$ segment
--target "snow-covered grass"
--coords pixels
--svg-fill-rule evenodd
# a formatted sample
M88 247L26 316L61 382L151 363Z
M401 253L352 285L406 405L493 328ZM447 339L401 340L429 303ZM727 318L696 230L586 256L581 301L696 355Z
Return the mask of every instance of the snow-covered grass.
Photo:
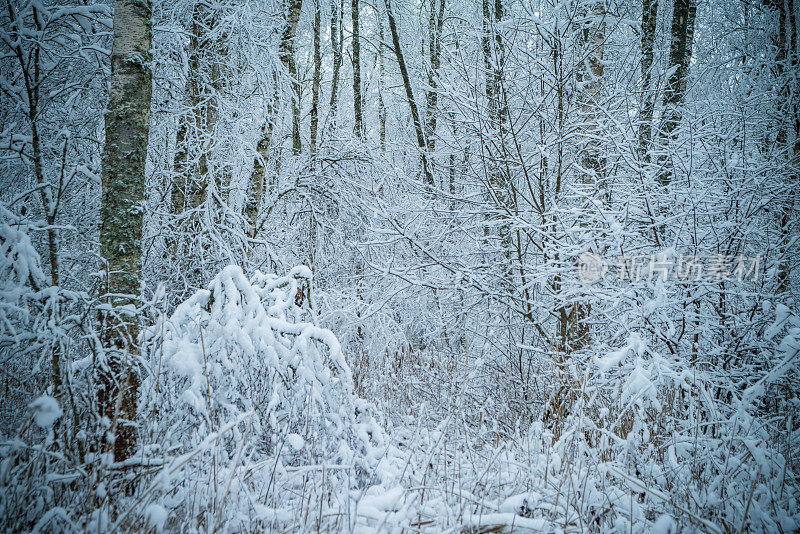
M26 479L52 490L40 503L68 494L64 482L79 483L69 502L83 494L97 499L97 509L83 516L72 506L41 507L36 522L57 530L151 529L155 531L400 532L585 532L676 531L671 524L689 532L764 531L793 532L798 520L797 479L755 419L739 413L740 421L720 421L715 432L698 428L691 435L652 435L647 443L630 436L621 449L607 445L589 447L589 436L598 426L584 420L582 428L576 419L557 440L540 422L508 435L491 430L489 421L475 421L456 403L443 419L423 404L410 405L410 415L395 415L379 457L359 483L354 464L336 457L310 456L311 446L320 446L321 434L304 438L294 432L278 437L272 451L264 450L254 431L252 411L222 425L194 446L177 449L155 441L141 450L148 460L132 462L131 471L141 477L131 497L116 496L114 512L100 513L105 492L114 479L100 480L81 471L89 466L69 466L56 452L45 453L52 439L30 447L22 442L4 445L3 482L5 489L26 487ZM3 491L6 506L12 493ZM34 419L44 412L33 410Z
M302 265L281 276L227 267L168 315L144 304L139 315L151 314L141 337L137 453L123 462L115 462L106 445L112 421L95 413L93 358L104 359L91 322L99 305L86 296L43 287L39 261L24 232L0 225L4 242L3 337L7 347L24 347L44 363L56 346L71 363L60 395L40 394L29 402L13 435L0 442L0 514L11 531L288 532L793 532L800 526L799 444L791 407L797 388L800 320L785 304L760 306L773 317L759 335L760 363L742 380L718 371L701 356L686 359L665 351L641 328L614 347L575 350L565 365L541 364L524 389L532 392L523 411L512 395L520 389L520 379L498 360L467 352L451 353L437 346L371 354L358 350L357 340L342 347L333 331L320 327L307 302L313 273ZM48 324L53 300L83 311ZM71 338L83 342L92 356L72 358L67 349ZM42 325L38 336L25 337L33 325Z
M775 439L783 425L792 425L787 415L770 419L753 415L752 398L731 405L715 401L698 379L693 388L679 391L648 380L642 365L634 366L628 377L603 378L603 372L588 373L583 392L618 386L616 397L588 396L576 403L557 437L540 422L508 434L499 433L463 411L467 404L457 404L444 419L415 411L412 417L398 417L392 435L398 462L404 465L391 507L384 504L381 522L409 531L417 530L486 532L502 527L509 531L621 532L654 531L665 532L794 531L799 520L797 462L791 441L782 443ZM625 407L643 402L664 404L656 410L637 412L622 424ZM781 343L779 351L796 345L796 329ZM617 406L613 417L596 404ZM376 526L375 521L362 520L365 525Z

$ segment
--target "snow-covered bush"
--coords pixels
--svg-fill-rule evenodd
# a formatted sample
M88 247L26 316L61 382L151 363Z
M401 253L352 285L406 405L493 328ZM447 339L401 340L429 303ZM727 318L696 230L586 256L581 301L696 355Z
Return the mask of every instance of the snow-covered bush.
M46 277L41 267L41 261L27 233L27 226L8 210L0 205L0 354L6 362L15 367L20 357L38 345L38 335L42 331L35 326L38 318L36 310L47 299L40 291L47 286Z
M41 260L28 233L37 229L29 222L0 205L0 359L4 376L0 434L0 514L4 528L10 531L79 531L92 506L96 504L90 479L96 480L97 472L85 464L92 437L100 435L86 409L89 389L84 380L76 380L77 372L69 358L85 348L80 340L82 323L92 314L85 313L87 300L84 294L52 286L41 265Z
M676 524L705 531L793 531L800 523L800 507L796 498L786 498L798 494L797 462L788 452L798 444L792 433L791 406L797 402L798 378L796 359L800 350L800 321L779 305L775 323L764 332L768 339L787 327L784 337L764 348L762 369L753 368L753 374L732 380L729 373L673 355L659 353L655 342L633 332L622 347L587 361L573 363L574 399L549 452L557 460L548 466L551 475L578 486L564 494L566 520L579 522L588 516L602 528L622 531L650 528L664 514L676 518ZM774 412L765 396L782 406ZM780 435L789 436L789 443L781 442Z
M180 304L171 316L162 318L145 333L150 372L142 382L140 410L145 444L144 455L166 462L142 496L184 522L200 525L215 522L285 521L294 500L284 489L305 487L311 477L321 479L312 487L345 490L369 483L384 449L384 432L374 419L370 405L355 396L351 372L333 332L313 325L307 306L312 272L305 266L296 267L285 277L256 272L248 279L239 267L230 266L221 271L207 287ZM279 501L281 511L269 506Z

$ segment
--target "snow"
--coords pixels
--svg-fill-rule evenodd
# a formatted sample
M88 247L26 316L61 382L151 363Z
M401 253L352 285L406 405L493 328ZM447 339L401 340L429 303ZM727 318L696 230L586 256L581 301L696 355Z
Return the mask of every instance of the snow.
M385 432L372 416L373 407L355 396L351 372L335 334L306 320L308 312L294 304L299 285L309 282L310 269L300 266L284 277L257 272L248 277L238 266L225 267L204 289L196 292L144 334L150 349L151 368L162 374L149 377L143 382L145 411L162 414L153 424L170 439L170 449L179 454L171 464L183 470L186 462L204 470L210 463L191 464L201 457L211 456L218 465L229 465L231 488L267 484L269 492L294 486L298 474L319 478L340 491L363 486L367 477L380 484L381 477L376 468L385 451ZM258 514L278 520L285 516L267 504ZM242 473L262 473L257 478L240 479ZM213 485L206 490L213 495L216 490ZM165 476L172 468L164 467Z
M660 9L653 76L643 87L641 13L596 2L504 2L504 20L487 22L471 2L426 2L401 10L400 38L409 48L409 72L433 75L437 98L435 131L427 132L435 186L422 183L404 95L397 91L392 51L363 63L365 133L352 135L349 90L341 92L337 117L329 110L329 84L321 84L319 142L313 155L305 142L311 90L311 10L304 9L294 44L300 81L301 151L291 150L291 81L287 79L282 2L153 2L149 65L153 80L144 200L131 207L145 213L140 273L141 300L124 306L104 297L104 221L103 133L113 35L113 3L10 0L0 33L3 59L0 140L0 377L0 516L11 532L211 531L216 532L793 532L800 526L800 402L796 166L791 157L798 92L796 71L780 64L778 3L700 2L679 127L666 132L662 89L676 69L662 45L670 42L670 10ZM136 416L109 413L103 395L114 332L105 318L110 311L138 321ZM430 53L428 8L443 7L443 62L433 74ZM138 437L134 452L122 461L113 459L109 432L129 425ZM610 270L591 285L582 283L574 261L589 250ZM665 267L681 258L698 258L705 276L686 276ZM485 58L500 79L503 112L489 99ZM643 140L642 103L655 102L650 148ZM623 258L642 260L640 278L624 279L618 267ZM738 269L759 258L753 273L709 271L731 259ZM362 35L378 37L380 18L366 17ZM377 129L378 109L389 110L385 144ZM198 189L183 205L176 200L179 185ZM330 75L330 47L322 46L324 73Z
M632 332L628 337L626 345L619 349L608 354L604 357L595 357L595 363L601 372L606 372L613 368L622 364L624 359L630 354L634 354L641 357L645 350L646 346L638 333Z
M147 521L148 527L153 529L157 532L163 532L165 524L166 524L169 514L168 510L163 506L155 503L151 503L145 508L144 515Z
M377 494L369 494L363 497L359 502L359 512L372 517L382 515L378 512L384 512L397 511L398 505L405 494L404 488L400 486L396 486L387 490Z
M642 360L637 358L634 369L628 377L623 388L621 396L621 400L623 404L631 401L638 402L646 399L653 406L660 410L659 402L656 395L657 391L650 379L649 372L644 368Z
M659 517L653 524L651 532L653 534L678 534L678 529L673 518L669 516L664 514Z
M765 331L764 336L768 339L772 339L780 332L783 327L790 319L792 317L790 309L782 303L778 303L775 308L775 320Z
M299 434L291 433L286 436L287 443L291 446L293 450L298 451L302 449L304 445L305 441Z
M50 429L55 423L63 414L63 413L56 399L48 395L44 395L39 397L28 405L33 411L33 417L36 424L43 429Z
M561 530L542 518L532 519L509 513L488 513L486 514L465 514L463 520L464 526L471 526L483 531L510 531L523 532L527 531L532 532L555 531Z
M505 499L499 507L499 512L510 513L514 513L522 516L526 511L535 509L541 499L541 494L537 492L522 493L524 494L513 495Z

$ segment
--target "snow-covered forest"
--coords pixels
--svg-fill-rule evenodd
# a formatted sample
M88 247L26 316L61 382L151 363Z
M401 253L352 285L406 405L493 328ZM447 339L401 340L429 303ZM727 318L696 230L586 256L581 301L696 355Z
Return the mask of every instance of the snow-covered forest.
M10 532L571 532L800 532L800 74L796 0L0 0L0 529Z

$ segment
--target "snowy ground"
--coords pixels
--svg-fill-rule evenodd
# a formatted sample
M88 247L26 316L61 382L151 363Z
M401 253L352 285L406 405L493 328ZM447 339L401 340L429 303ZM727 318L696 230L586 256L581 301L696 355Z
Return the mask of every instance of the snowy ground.
M355 378L346 352L332 332L316 325L311 314L297 305L296 294L312 274L306 267L295 268L286 276L258 273L249 277L230 266L168 316L159 316L143 334L141 396L138 407L139 451L120 464L97 449L111 422L99 418L96 428L75 433L74 410L45 395L29 404L29 415L16 437L0 442L0 511L15 531L309 532L795 532L800 524L796 437L791 431L784 443L778 438L792 425L791 416L766 417L776 387L794 367L800 348L800 320L780 306L766 335L773 340L770 367L726 399L711 373L651 349L637 333L606 354L588 353L560 374L551 370L538 375L540 391L564 394L531 398L528 413L517 412L510 400L517 386L484 359L425 351L406 354L383 369L360 362ZM73 381L87 380L90 357L73 362ZM540 419L527 418L536 408Z

